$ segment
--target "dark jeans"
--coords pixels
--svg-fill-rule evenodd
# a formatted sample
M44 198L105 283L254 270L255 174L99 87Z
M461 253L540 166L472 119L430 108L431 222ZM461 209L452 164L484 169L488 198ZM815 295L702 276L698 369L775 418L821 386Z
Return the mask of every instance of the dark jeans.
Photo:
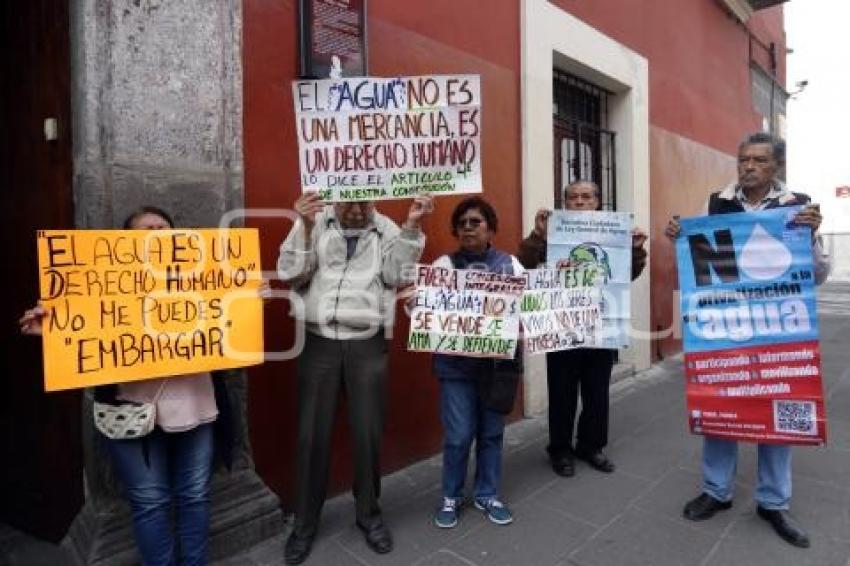
M298 442L296 508L295 530L300 537L311 537L315 535L326 494L329 473L331 437L341 389L344 388L348 403L350 432L354 443L354 489L357 522L367 528L381 518L378 500L380 493L380 450L385 412L387 345L382 333L371 338L360 340L335 340L322 337L308 332L304 349L298 361Z
M106 440L114 469L123 486L131 506L136 543L145 566L173 565L177 563L174 550L174 535L172 527L172 502L175 506L176 532L179 542L181 566L206 565L209 522L209 496L213 451L213 424L206 424L185 432L167 433L158 428L145 438L126 440ZM147 443L148 456L146 464L143 447Z
M609 385L616 350L582 348L547 353L547 377L549 400L549 434L550 438L549 453L553 456L569 453L573 450L585 453L594 453L608 444ZM579 393L582 401L582 409L579 418L575 446L572 441Z
M501 472L502 449L504 426L504 416L485 407L479 398L477 380L451 379L441 379L440 383L441 417L444 430L443 469L442 481L443 497L456 498L463 497L463 493L470 451L473 441L475 441L476 459L475 483L473 493L475 499L487 499L498 496Z

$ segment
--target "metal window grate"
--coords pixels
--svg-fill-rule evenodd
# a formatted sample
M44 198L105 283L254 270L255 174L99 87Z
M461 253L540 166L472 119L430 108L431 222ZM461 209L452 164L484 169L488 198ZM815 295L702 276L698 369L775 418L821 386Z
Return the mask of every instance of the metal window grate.
M561 119L581 122L600 128L608 128L608 99L610 92L589 82L559 70L555 69L553 73L555 106L554 111L555 116Z
M602 208L606 210L616 210L616 192L615 133L608 129L608 108L610 92L579 78L557 69L553 70L553 99L555 158L555 206L562 207L562 188L576 180L592 180L600 187L602 194Z

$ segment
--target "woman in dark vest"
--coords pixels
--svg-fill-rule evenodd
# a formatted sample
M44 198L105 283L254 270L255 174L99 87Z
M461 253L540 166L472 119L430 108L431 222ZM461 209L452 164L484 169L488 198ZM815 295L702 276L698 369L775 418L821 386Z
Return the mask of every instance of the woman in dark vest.
M435 525L441 528L451 528L457 524L464 497L464 487L470 450L474 440L476 453L476 469L473 493L473 503L493 524L506 525L513 521L512 513L499 497L503 437L505 414L511 405L519 370L513 361L436 354L434 358L434 370L440 382L441 418L444 430L443 468L442 481L443 503L436 513L434 519ZM499 227L495 209L481 197L470 197L458 204L451 216L451 232L458 239L459 247L453 254L442 256L435 261L434 266L461 269L472 269L509 274L519 274L523 268L513 256L492 247L491 240ZM482 384L493 383L497 374L510 381L513 391L505 392L511 397L504 407L495 408L488 397L492 393L482 388Z

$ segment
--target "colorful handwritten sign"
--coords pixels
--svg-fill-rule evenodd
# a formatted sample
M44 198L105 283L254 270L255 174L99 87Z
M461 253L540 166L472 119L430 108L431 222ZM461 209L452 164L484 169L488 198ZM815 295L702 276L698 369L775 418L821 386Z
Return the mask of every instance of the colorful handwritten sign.
M560 270L540 269L527 271L528 286L521 299L520 306L524 343L528 353L533 354L575 348L595 344L599 341L597 334L602 329L601 306L601 289L597 286L580 284L583 272L579 266Z
M692 432L731 439L765 443L798 444L820 444L826 441L826 427L822 388L810 229L792 223L799 206L752 213L723 214L681 220L682 232L676 244L681 297L689 421Z
M421 193L450 194L481 192L481 116L480 81L478 75L439 75L395 78L360 78L294 81L292 86L295 109L302 191L319 191L323 199L331 201L379 200L409 198Z
M414 296L407 350L476 357L501 358L512 359L516 350L519 326L519 314L518 301L526 285L525 276L508 275L483 271L454 269L443 267L417 264L416 287Z
M547 239L547 258L550 265L566 264L565 287L572 288L597 287L600 293L601 324L595 325L592 333L586 333L581 347L616 348L627 347L630 342L630 306L632 213L589 211L568 211L560 210L553 212L549 220Z
M45 389L51 391L258 364L263 360L262 303L257 293L260 267L258 235L254 229L208 230L40 231L37 237L41 301L47 313L43 329Z

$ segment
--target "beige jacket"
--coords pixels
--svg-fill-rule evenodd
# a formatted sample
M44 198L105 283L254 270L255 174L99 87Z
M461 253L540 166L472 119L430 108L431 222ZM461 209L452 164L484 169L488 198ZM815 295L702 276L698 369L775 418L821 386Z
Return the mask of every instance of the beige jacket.
M333 339L360 339L373 336L379 328L392 326L394 321L395 289L412 283L415 264L421 256L425 243L425 235L419 230L401 230L392 220L376 211L368 226L360 232L352 258L347 259L347 243L332 206L328 205L317 217L309 243L304 244L305 232L300 218L295 224L280 248L277 266L279 278L290 285L303 300L303 305L293 305L293 311L299 319L306 320L308 331Z

